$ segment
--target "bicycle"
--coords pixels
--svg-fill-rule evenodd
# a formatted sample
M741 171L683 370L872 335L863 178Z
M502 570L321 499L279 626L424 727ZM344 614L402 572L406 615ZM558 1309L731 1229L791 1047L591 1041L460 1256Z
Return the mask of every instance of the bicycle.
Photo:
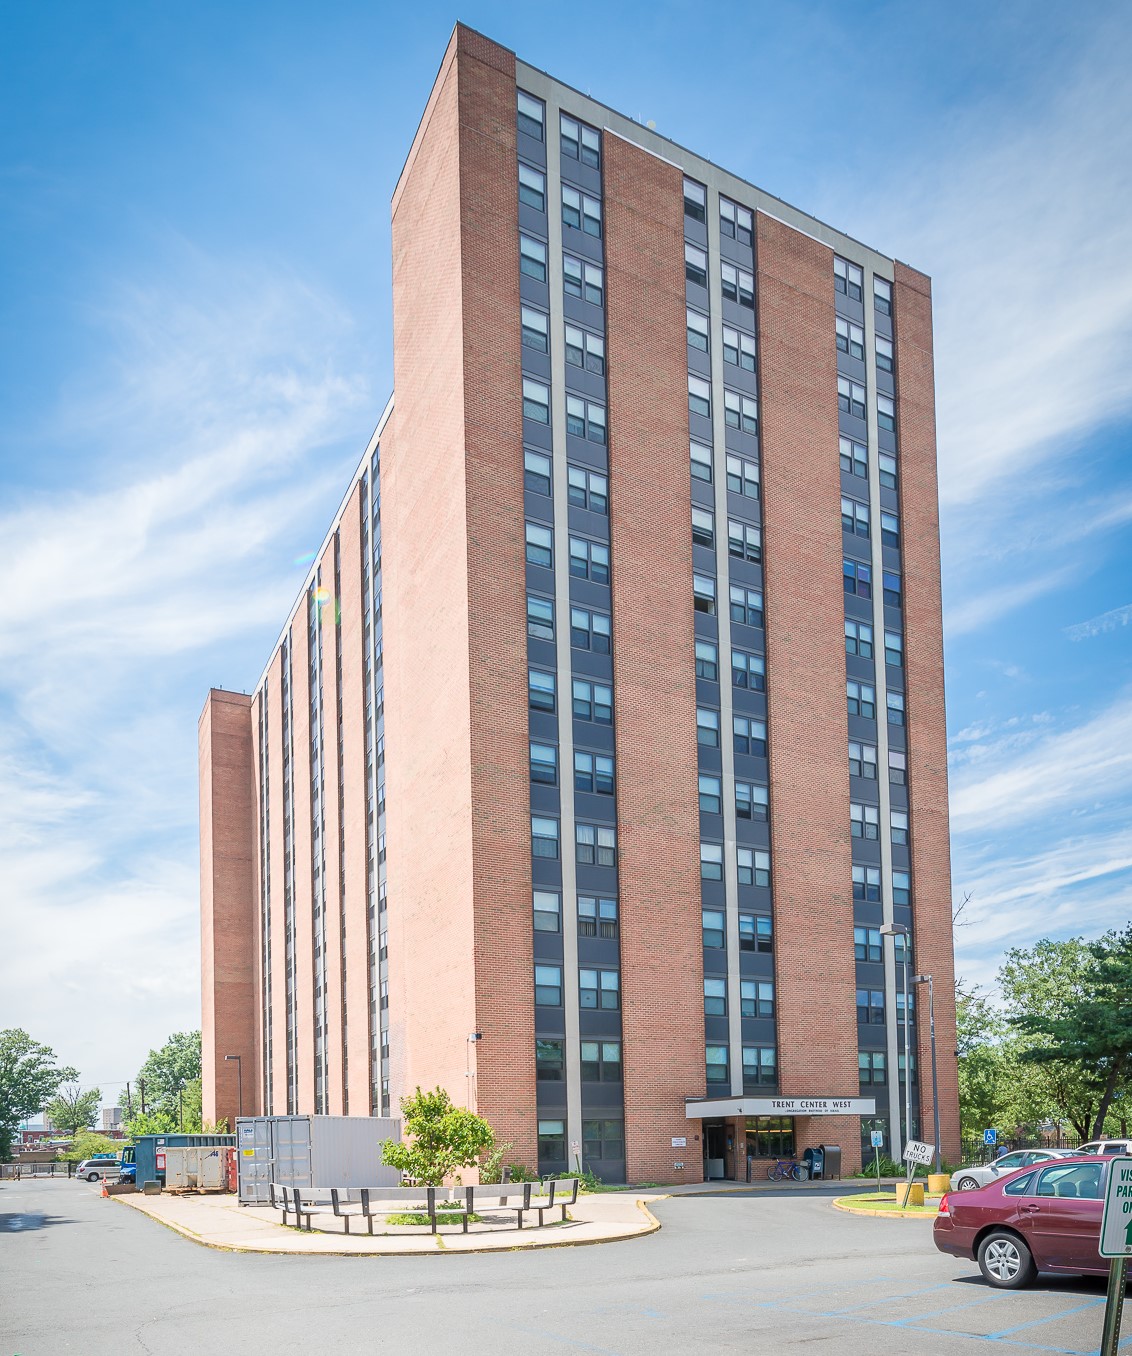
M787 1180L802 1181L803 1177L801 1165L795 1160L789 1160L777 1159L774 1165L767 1168L767 1175L770 1181L783 1181Z

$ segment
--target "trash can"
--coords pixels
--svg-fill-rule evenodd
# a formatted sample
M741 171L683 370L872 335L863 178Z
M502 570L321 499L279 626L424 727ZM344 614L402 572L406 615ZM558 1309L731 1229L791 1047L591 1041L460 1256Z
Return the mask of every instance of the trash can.
M818 1180L824 1177L824 1155L822 1147L804 1149L803 1160L807 1170L807 1175L810 1180Z
M823 1157L823 1178L828 1179L835 1179L840 1180L842 1175L842 1150L840 1146L822 1145L820 1151Z

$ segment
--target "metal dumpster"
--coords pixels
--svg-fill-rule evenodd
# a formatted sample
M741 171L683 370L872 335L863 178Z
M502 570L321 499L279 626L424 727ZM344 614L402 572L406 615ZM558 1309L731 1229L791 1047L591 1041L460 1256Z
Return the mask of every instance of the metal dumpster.
M219 1192L227 1189L227 1148L218 1146L172 1146L165 1149L166 1168L165 1183L167 1190L194 1190Z
M231 1134L167 1134L163 1135L144 1135L137 1138L135 1147L136 1163L136 1185L140 1191L145 1181L165 1181L168 1150L172 1148L195 1147L215 1147L234 1146L237 1138Z

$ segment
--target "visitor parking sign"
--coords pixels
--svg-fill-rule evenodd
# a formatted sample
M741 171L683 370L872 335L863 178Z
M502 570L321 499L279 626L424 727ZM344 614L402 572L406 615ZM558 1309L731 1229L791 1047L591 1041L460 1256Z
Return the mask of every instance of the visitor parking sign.
M1110 1258L1132 1256L1132 1157L1117 1157L1111 1159L1105 1197L1099 1251L1101 1256Z

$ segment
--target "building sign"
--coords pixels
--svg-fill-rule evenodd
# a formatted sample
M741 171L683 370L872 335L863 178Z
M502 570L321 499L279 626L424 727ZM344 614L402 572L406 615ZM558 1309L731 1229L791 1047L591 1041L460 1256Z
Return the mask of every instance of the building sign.
M787 1117L852 1115L871 1116L876 1115L876 1102L874 1098L849 1097L743 1097L699 1098L685 1099L686 1114L689 1118L743 1116L780 1116Z
M876 1108L875 1099L866 1098L743 1098L746 1115L789 1116L862 1115L874 1115Z
M685 1136L681 1136L679 1137L672 1137L671 1142L671 1147L678 1147L682 1148L687 1146L687 1140Z

